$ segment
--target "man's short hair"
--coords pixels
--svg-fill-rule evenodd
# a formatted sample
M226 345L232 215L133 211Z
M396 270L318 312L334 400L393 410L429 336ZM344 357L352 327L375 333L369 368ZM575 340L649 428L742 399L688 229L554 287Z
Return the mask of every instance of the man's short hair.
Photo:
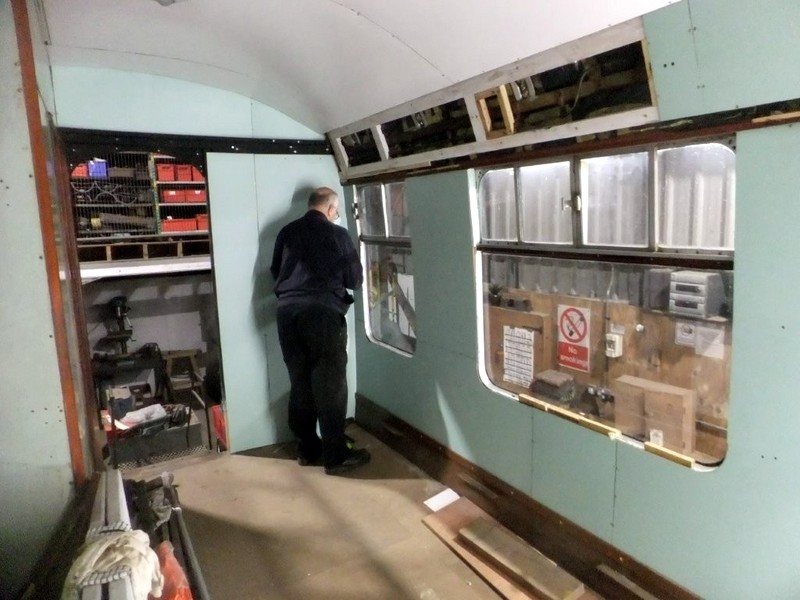
M308 208L323 208L328 205L332 198L338 197L338 194L330 188L326 187L320 187L313 191L310 195L308 202Z

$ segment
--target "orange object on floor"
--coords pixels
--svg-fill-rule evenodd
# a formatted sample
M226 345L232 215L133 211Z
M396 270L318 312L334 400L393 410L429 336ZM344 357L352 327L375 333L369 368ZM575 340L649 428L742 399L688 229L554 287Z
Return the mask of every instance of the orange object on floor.
M219 448L222 450L228 450L228 445L226 431L225 417L221 405L215 405L211 407L212 421Z
M160 600L194 600L189 583L183 569L174 555L174 548L170 541L163 541L155 547L155 552L158 557L164 583Z

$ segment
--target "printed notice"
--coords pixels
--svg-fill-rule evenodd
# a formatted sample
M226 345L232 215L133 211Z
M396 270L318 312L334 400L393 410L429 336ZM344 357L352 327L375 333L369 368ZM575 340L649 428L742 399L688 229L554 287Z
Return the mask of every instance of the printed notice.
M588 309L566 305L558 305L558 365L588 373L590 373L590 356L589 352L590 344L589 334L590 324L590 313Z
M534 332L525 328L504 326L503 335L504 362L503 367L503 377L504 381L527 387L531 384L534 374Z
M725 347L724 342L724 330L722 326L708 325L698 325L696 328L696 340L695 353L710 358L723 359Z

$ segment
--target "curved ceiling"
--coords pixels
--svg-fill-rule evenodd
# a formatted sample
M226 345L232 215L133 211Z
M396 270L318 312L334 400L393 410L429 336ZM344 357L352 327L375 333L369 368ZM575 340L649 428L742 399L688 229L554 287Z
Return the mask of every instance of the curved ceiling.
M56 65L99 67L142 72L187 80L240 93L278 110L321 134L473 77L659 8L675 0L180 0L164 7L169 0L41 0L48 30L50 61Z

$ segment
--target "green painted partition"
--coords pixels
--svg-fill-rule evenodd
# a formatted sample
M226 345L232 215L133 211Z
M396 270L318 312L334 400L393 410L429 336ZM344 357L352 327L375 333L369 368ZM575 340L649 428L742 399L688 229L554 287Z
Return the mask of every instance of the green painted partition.
M660 117L665 120L730 110L800 97L800 80L796 68L800 60L800 4L794 0L688 0L674 4L644 16L645 33L650 55Z
M221 356L225 385L225 403L230 449L236 452L292 439L287 423L289 382L280 351L275 323L276 302L272 290L273 281L269 269L275 237L282 226L306 212L309 193L313 188L325 185L337 189L338 178L334 162L331 156L219 154L208 154L208 174L214 269L220 329ZM354 388L355 364L349 364L350 388ZM350 411L352 415L353 403L351 394Z

